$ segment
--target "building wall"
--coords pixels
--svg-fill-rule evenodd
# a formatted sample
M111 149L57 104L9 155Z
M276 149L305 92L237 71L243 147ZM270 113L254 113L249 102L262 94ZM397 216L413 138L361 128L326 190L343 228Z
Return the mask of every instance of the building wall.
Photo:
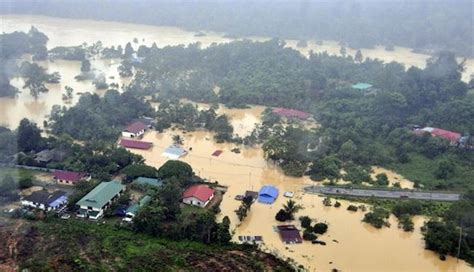
M124 137L133 138L137 138L143 135L145 131L143 130L141 130L141 131L135 134L136 133L132 133L127 131L122 131L122 136Z
M205 207L214 196L213 194L208 201L204 202L194 197L190 197L186 198L183 199L183 203L187 204L201 207Z

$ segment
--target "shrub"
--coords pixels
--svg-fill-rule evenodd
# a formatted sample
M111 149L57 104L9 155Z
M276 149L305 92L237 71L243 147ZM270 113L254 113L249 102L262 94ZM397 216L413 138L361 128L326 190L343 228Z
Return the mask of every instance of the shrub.
M303 235L303 239L308 241L312 241L317 239L317 236L309 230L304 230Z
M284 222L290 219L287 213L282 209L280 209L276 215L275 218L277 221Z
M319 234L324 234L326 231L327 233L328 225L324 223L316 223L313 228L313 232Z
M357 210L358 212L358 207L354 205L349 205L347 209L347 210L356 212Z
M299 219L301 223L301 226L306 229L311 228L312 219L307 216L301 216Z

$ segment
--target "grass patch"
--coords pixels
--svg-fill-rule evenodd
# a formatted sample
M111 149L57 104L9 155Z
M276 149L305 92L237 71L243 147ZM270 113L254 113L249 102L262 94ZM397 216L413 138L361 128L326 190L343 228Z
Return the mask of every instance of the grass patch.
M434 174L442 157L438 157L432 160L425 157L423 155L412 153L410 156L410 162L406 163L392 163L387 167L402 175L406 178L414 182L418 182L424 186L424 189L451 190L463 191L471 189L474 189L474 184L472 181L472 177L474 177L474 167L467 162L460 159L456 159L456 169L454 174L445 179L437 179Z

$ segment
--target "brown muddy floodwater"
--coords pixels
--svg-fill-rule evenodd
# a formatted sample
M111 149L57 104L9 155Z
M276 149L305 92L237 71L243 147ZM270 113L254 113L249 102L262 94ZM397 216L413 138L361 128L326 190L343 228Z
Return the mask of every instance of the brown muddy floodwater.
M241 148L241 154L231 153L235 144L214 144L212 132L198 131L184 134L184 147L193 149L182 160L191 164L196 174L229 187L221 206L222 212L220 217L229 216L235 229L234 240L239 235L262 235L265 242L264 249L295 260L312 271L329 271L333 268L352 271L473 271L465 262L450 258L441 262L434 253L423 249L423 241L419 228L426 218L416 217L416 232L406 233L397 228L395 219L391 218L392 227L379 230L361 222L363 212L349 213L346 209L348 203L342 200L343 208L323 207L321 197L302 193L302 186L312 184L308 178L293 178L284 176L278 168L264 160L261 148ZM212 43L231 42L221 34L209 32L203 37L194 37L195 33L172 27L161 27L101 21L64 19L48 17L7 15L1 18L0 32L27 31L32 24L49 37L48 47L80 45L85 42L91 44L99 40L106 46L123 45L137 37L140 45L156 42L159 47L170 45L186 44L198 41L205 47ZM73 105L79 98L77 92L97 92L90 81L76 82L73 78L80 73L80 62L55 60L41 63L50 72L59 71L62 77L61 84L48 85L50 92L42 95L36 100L29 95L29 90L25 90L16 98L0 98L0 124L15 128L23 117L29 117L40 124L54 104ZM273 230L275 214L286 200L282 195L286 190L295 192L295 200L306 207L296 216L305 215L329 223L329 232L319 238L327 242L327 246L312 245L306 242L299 245L285 246ZM240 203L233 198L247 190L259 190L263 184L273 184L279 188L281 194L273 205L254 204L248 216L240 226L236 224L238 220L234 212ZM144 140L154 142L154 147L148 151L130 150L144 156L148 164L159 168L167 159L160 154L172 143L172 136L183 132L168 130L163 133L151 131L145 135ZM249 109L228 109L221 106L217 112L229 114L236 133L243 137L252 130L264 107L253 107ZM385 61L394 60L422 67L429 56L411 53L409 49L397 48L393 51L387 51L377 48L373 50L362 50L364 57L378 58ZM94 60L92 67L107 74L107 83L127 84L129 79L119 79L117 71L119 62L115 60ZM317 46L310 40L308 48L300 49L304 54L311 50L339 54L338 43L324 42L323 46ZM75 88L74 99L68 104L61 99L65 85ZM393 176L384 170L391 181L399 179L403 186L411 184L402 182L402 177ZM474 63L471 58L467 64L467 78L473 70ZM15 77L12 84L21 88L23 80ZM224 151L219 157L210 156L217 148ZM288 41L289 46L296 47L296 41ZM254 38L262 41L267 38ZM349 54L355 53L348 49Z
M154 41L160 47L198 42L204 47L208 46L213 43L223 43L232 41L234 39L225 38L222 33L204 32L206 36L196 37L194 32L174 27L166 27L114 22L58 18L42 16L14 15L2 15L0 27L0 32L28 31L31 26L35 26L49 37L48 49L58 46L76 46L84 43L91 44L100 40L104 46L120 45L125 46L126 42L131 42L134 38L138 38L139 44L131 43L136 49L140 44L151 45ZM0 98L0 125L15 128L21 119L26 117L35 121L41 125L44 116L50 112L52 105L57 104L69 106L77 102L78 96L66 104L61 98L66 85L73 87L76 92L96 91L89 81L77 82L73 79L79 72L79 62L57 60L53 62L42 63L50 72L59 71L62 76L61 84L49 85L50 90L49 94L43 94L36 100L29 95L29 90L25 90L16 98ZM396 61L404 63L406 67L413 66L424 67L429 55L413 53L408 48L396 47L394 51L385 51L381 46L373 49L362 49L363 57L377 58L385 62ZM118 76L117 68L119 64L119 60L94 60L92 64L95 69L106 74L108 83L128 83L130 79L121 80ZM288 46L296 49L307 55L310 50L317 52L327 52L331 54L339 54L340 47L336 41L323 41L323 45L318 45L313 41L308 41L307 48L297 48L295 40L287 40ZM466 63L466 70L463 75L464 80L469 80L470 74L474 72L474 59L468 59ZM13 79L14 85L21 88L23 81L19 79ZM249 37L249 39L262 41L269 39L265 37ZM355 50L347 49L348 54L355 55ZM112 75L116 79L108 79ZM98 91L99 95L104 91Z
M311 271L330 271L333 267L347 271L470 271L470 267L463 261L456 262L455 258L449 258L444 262L439 260L437 255L430 251L424 250L424 243L419 229L426 217L415 217L416 230L412 233L407 233L397 228L397 222L393 215L390 219L391 227L379 230L361 222L364 212L353 213L346 210L348 201L341 201L342 208L326 207L322 204L323 197L302 193L303 185L311 185L312 181L307 178L295 178L284 176L280 170L263 158L263 152L260 147L250 148L241 147L241 154L230 152L236 145L227 143L219 144L214 142L212 133L205 131L198 131L183 133L178 130L168 130L163 133L152 131L146 133L143 140L154 142L153 148L146 151L129 149L135 153L144 156L148 164L159 167L168 159L160 154L172 143L172 136L178 134L184 137L184 149L193 149L180 160L190 163L197 175L228 186L228 192L224 195L219 218L228 215L235 231L234 240L240 235L262 235L265 243L262 248L284 257L288 257L303 265ZM297 245L283 245L273 227L279 223L274 218L276 213L287 199L281 195L286 191L295 192L295 200L306 207L296 216L307 215L319 221L329 222L329 231L319 238L328 244L324 246L314 245L308 242ZM233 198L249 189L257 191L265 184L271 184L279 187L280 195L273 205L254 204L247 218L240 225L234 212L240 203ZM237 116L241 116L238 111L249 114L247 109L234 109L230 110L220 107L220 113ZM374 172L386 172L390 180L403 181L400 176L388 170L374 167ZM210 156L217 148L224 151L219 157ZM299 226L298 221L293 223Z

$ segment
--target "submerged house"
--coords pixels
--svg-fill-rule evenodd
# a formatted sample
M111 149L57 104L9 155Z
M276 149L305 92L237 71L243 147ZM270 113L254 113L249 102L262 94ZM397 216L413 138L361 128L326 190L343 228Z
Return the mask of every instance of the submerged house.
M102 216L104 211L124 192L126 187L118 182L112 181L108 182L102 182L80 200L76 203L80 208L77 213L78 217L86 218L97 219Z
M119 143L119 146L126 148L128 148L141 149L146 150L151 148L153 144L150 142L141 141L137 140L125 139L121 139Z
M183 194L183 203L187 204L201 207L205 207L210 201L214 196L215 190L211 188L206 185L194 185L188 188Z
M278 196L279 192L277 188L271 185L265 185L260 189L258 197L258 202L266 204L270 204L274 203L274 202Z
M148 127L147 125L140 121L135 121L127 126L122 132L122 136L124 137L133 138L137 138L143 136L143 135Z
M302 243L302 238L298 229L293 225L280 225L276 227L278 231L281 239L285 244L289 244Z
M23 197L21 201L21 204L26 207L29 207L42 210L47 211L57 210L63 207L67 202L67 196L66 192L58 190L51 193L42 189L41 191L36 191L27 196Z
M79 172L69 171L55 170L53 173L53 177L59 184L74 185L81 180L90 180L91 178L90 174Z
M372 89L373 85L372 85L368 83L365 83L359 82L351 86L352 88L357 90L364 91Z
M180 147L175 145L172 145L167 148L166 148L162 154L162 155L171 159L175 160L187 154L187 151L184 149Z

